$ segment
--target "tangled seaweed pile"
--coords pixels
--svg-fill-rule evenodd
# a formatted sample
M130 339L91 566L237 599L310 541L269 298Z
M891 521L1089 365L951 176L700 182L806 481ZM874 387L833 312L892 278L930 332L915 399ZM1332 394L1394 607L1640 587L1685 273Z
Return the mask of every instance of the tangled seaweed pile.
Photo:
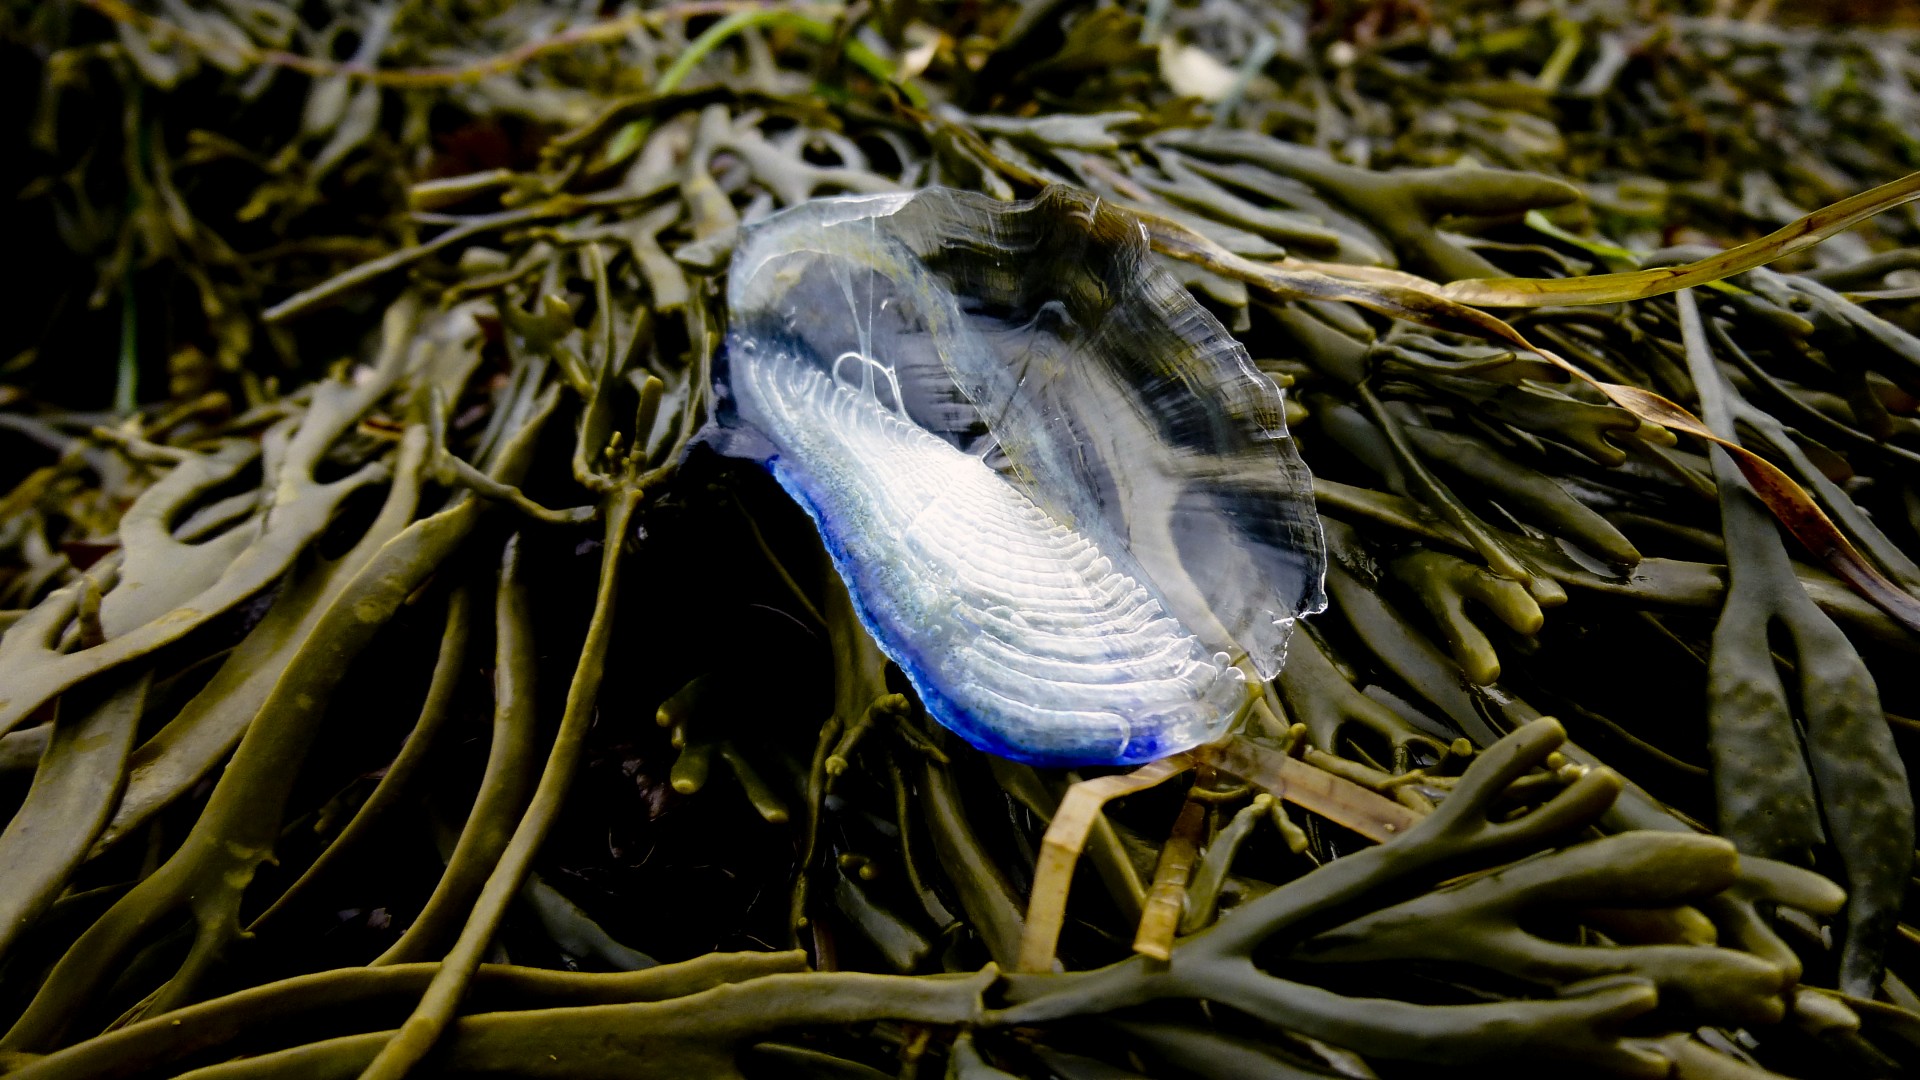
M90 0L6 6L6 72L33 111L7 132L16 265L0 386L0 1017L0 1067L30 1080L504 1073L555 1076L1357 1077L1570 1067L1625 1077L1902 1076L1920 1069L1913 805L1902 754L1920 735L1911 663L1920 641L1920 343L1915 326L1920 43L1905 29L1775 28L1726 4L1073 2L658 5ZM738 227L817 195L950 186L1010 199L1067 183L1138 219L1157 252L1283 386L1329 541L1328 597L1238 736L1125 773L1043 771L976 752L931 724L866 634L808 521L760 471L695 451Z

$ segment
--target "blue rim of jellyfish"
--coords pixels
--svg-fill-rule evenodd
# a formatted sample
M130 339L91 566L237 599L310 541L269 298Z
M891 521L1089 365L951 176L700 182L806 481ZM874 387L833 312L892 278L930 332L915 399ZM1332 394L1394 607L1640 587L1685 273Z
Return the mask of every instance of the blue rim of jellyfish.
M856 563L844 550L829 520L813 500L800 471L786 467L777 453L762 461L767 470L812 520L837 574L846 585L855 615L883 653L903 671L930 716L975 748L1020 763L1046 767L1119 766L1148 763L1166 756L1169 751L1158 733L1141 733L1130 737L1122 754L1110 748L1082 747L1045 751L1009 741L990 724L977 720L972 713L941 692L919 651L892 641L864 602Z

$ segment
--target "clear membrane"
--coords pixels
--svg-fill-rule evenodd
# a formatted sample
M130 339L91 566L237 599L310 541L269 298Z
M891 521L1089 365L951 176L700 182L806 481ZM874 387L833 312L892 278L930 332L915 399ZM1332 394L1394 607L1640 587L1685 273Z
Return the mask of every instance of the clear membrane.
M716 410L704 440L722 452L761 461L813 517L863 622L912 682L935 719L983 750L1043 765L1123 764L1153 760L1219 736L1249 699L1246 669L1265 679L1279 672L1294 619L1324 608L1325 551L1308 472L1285 429L1280 391L1212 315L1154 261L1138 222L1084 194L1057 187L1026 203L943 189L806 202L745 229L730 270L730 330L714 375Z

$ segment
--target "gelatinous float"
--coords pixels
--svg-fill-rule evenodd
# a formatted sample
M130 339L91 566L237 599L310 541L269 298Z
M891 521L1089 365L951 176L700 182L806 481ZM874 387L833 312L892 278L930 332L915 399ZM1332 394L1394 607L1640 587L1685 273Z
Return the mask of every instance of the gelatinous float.
M1323 608L1324 547L1307 471L1285 430L1280 391L1208 311L1154 261L1138 221L1079 192L1053 188L1030 202L1008 203L954 190L928 189L917 193L818 200L790 208L744 230L730 269L730 330L714 372L715 412L704 440L724 453L761 461L813 518L861 618L939 722L982 749L1038 765L1121 764L1152 760L1219 736L1249 701L1248 671L1267 679L1280 669L1294 619Z

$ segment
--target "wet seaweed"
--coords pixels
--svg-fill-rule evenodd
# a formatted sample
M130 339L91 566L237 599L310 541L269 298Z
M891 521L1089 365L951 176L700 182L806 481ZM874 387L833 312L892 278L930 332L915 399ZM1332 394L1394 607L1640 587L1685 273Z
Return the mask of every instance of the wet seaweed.
M1624 1077L1901 1076L1920 1068L1911 777L1920 701L1900 674L1920 646L1920 343L1915 301L1920 45L1898 11L1883 26L1791 21L1764 4L935 3L570 5L83 1L5 5L0 34L24 108L8 134L17 258L45 271L14 287L0 380L0 945L0 1069L36 1080L509 1073L572 1076L1378 1076L1571 1068ZM1012 201L1060 183L1121 216L1284 390L1328 538L1328 597L1230 737L1131 771L1040 769L992 758L943 732L868 635L807 516L758 470L693 447L728 324L726 266L743 227L819 195L954 187Z

